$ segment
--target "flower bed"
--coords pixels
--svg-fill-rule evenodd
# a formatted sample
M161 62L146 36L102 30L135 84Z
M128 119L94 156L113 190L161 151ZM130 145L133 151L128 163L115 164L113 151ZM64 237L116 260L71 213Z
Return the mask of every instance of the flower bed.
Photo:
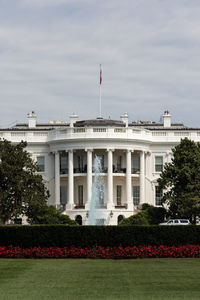
M65 247L61 248L57 247L47 247L49 248L41 247L23 248L11 246L7 247L4 246L0 247L0 258L91 258L114 259L125 259L148 258L188 258L186 257L195 258L200 258L200 245L190 245L175 247L176 246L169 247L161 245L162 246L151 246L143 247L145 246L123 247L115 247L107 248L98 246L91 248Z

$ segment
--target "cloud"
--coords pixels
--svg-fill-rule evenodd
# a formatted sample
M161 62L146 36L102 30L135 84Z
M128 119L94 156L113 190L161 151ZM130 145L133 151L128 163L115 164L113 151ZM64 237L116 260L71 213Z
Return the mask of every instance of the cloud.
M21 5L24 5L34 7L40 7L57 6L71 4L75 5L74 4L78 3L82 4L91 2L91 0L33 0L35 1L29 0L20 0Z
M132 120L137 119L158 119L165 109L170 109L174 120L180 120L189 125L200 126L198 111L200 90L199 82L200 10L200 1L182 1L174 0L173 2L157 0L126 0L122 1L116 0L103 1L77 0L42 0L38 1L20 0L14 8L4 5L0 11L0 74L1 78L0 87L0 96L3 103L1 111L0 125L4 126L15 120L25 120L26 114L32 110L36 111L40 120L45 122L49 119L66 119L73 112L77 113L84 119L98 117L99 79L99 64L102 63L103 73L102 100L102 109L105 117L118 118L123 112L128 111Z

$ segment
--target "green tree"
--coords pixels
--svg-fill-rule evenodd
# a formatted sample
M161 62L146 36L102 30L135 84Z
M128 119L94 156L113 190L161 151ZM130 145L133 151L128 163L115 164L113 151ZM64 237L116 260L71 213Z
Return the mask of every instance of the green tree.
M134 215L127 218L125 218L121 221L119 225L127 225L125 226L132 225L156 225L162 222L163 222L167 212L166 213L166 209L162 207L155 207L146 203L145 202L142 206L142 210Z
M122 219L119 224L121 226L139 225L148 225L149 223L147 218L147 214L146 210L142 210L144 211L141 211L127 218Z
M165 190L163 198L163 202L167 203L169 207L169 216L174 217L189 218L191 222L195 223L196 217L200 215L200 145L186 138L181 140L180 144L172 149L173 155L172 162L165 164L164 169L158 181L160 188Z
M167 214L167 212L165 208L163 207L156 207L152 205L150 205L146 203L145 202L142 206L142 210L146 211L148 223L151 225L156 225L163 222Z
M43 182L42 175L37 174L38 168L37 164L32 160L30 154L25 150L27 143L23 141L16 145L12 144L6 140L0 140L0 219L4 225L7 221L16 218L20 215L25 215L29 216L31 212L31 207L34 207L35 211L47 208L47 200L49 196L49 193Z
M72 220L68 215L64 215L56 211L56 210L55 206L48 206L44 208L35 212L34 213L31 218L29 216L29 222L32 224L64 224L73 225L77 225L76 221Z

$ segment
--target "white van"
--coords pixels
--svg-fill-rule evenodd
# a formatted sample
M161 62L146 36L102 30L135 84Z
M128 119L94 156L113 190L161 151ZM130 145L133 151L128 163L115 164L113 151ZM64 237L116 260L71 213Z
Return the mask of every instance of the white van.
M190 221L187 219L170 219L169 221L164 223L160 223L159 225L191 225Z

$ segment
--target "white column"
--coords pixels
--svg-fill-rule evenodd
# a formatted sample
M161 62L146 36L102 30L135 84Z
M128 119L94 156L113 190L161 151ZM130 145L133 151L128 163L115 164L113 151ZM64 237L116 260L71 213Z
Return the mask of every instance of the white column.
M108 151L108 172L107 176L108 182L107 180L108 184L108 194L107 209L112 210L114 208L113 195L113 151L114 150L110 149L106 151Z
M145 202L145 156L144 151L141 151L140 156L140 204L146 203Z
M132 186L131 169L131 150L128 149L126 152L126 198L127 206L128 210L133 210L133 205L132 196Z
M89 210L90 206L90 203L92 195L92 149L88 149L86 150L87 152L87 201L85 207L86 210Z
M69 150L68 153L68 200L67 207L68 209L72 209L74 205L74 182L73 165L73 150Z
M57 150L55 153L55 205L57 208L60 203L60 158L59 153Z

